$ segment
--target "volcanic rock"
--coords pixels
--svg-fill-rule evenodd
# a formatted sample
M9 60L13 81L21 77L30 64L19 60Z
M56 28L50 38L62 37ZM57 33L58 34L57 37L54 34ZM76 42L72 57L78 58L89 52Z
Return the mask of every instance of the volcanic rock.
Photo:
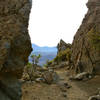
M83 20L82 24L78 30L74 38L74 40L72 44L72 60L74 64L74 67L75 73L87 72L91 73L100 74L100 0L89 0L87 4L88 10L87 14L86 14L84 19Z
M0 100L20 100L21 98L21 85L17 79L21 77L24 66L27 64L28 58L29 55L32 50L31 45L30 38L28 34L28 25L29 15L31 7L31 0L0 0Z
M68 44L61 39L57 46L58 52L58 53L67 49L67 48L71 48L71 44L68 43Z

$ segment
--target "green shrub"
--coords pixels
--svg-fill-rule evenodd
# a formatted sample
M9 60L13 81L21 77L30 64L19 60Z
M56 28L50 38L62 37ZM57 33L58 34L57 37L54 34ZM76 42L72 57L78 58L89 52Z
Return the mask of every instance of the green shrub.
M56 57L55 59L54 57L54 62L57 62L58 63L62 61L70 61L71 55L71 51L68 47L66 50L59 52L57 56Z
M32 63L28 62L26 66L27 68L31 68L32 67Z
M48 67L48 66L52 65L53 61L54 60L49 61L48 59L46 62L46 64L44 64L44 67Z
M51 65L53 61L53 60L50 61L49 62L48 60L47 65Z
M97 28L93 28L88 32L88 36L89 40L94 48L98 50L100 50L100 33Z
M45 63L44 67L47 67L53 64L53 62L56 62L58 64L63 61L69 61L70 63L71 59L71 50L72 49L68 48L67 49L58 53L56 57L52 60L51 61L47 60L46 65Z

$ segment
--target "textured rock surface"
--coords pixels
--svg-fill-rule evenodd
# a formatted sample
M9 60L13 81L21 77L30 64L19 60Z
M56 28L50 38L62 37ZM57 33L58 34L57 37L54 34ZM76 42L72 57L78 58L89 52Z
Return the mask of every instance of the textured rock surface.
M67 49L67 48L71 48L71 44L68 44L61 39L57 46L58 52L58 53Z
M28 34L28 25L29 15L31 7L31 0L0 0L0 100L20 100L21 94L20 85L21 87L21 85L17 79L18 78L20 78L22 73L23 68L27 62L28 61L28 57L32 49L31 48L30 38Z
M52 71L47 71L43 73L43 77L41 78L43 78L45 83L49 84L56 83L59 81L59 77L57 73Z
M76 34L74 38L74 40L72 46L72 59L74 63L75 71L77 73L86 71L84 72L95 72L95 74L100 74L100 0L89 0L87 4L88 9L89 9L84 19L83 20L82 24Z

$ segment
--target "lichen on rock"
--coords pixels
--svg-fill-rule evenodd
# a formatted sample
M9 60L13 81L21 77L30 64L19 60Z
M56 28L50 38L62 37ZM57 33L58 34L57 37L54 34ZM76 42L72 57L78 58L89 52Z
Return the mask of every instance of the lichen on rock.
M82 24L78 30L74 38L74 40L72 46L72 61L73 59L75 73L86 72L98 74L100 74L100 48L99 50L100 42L100 0L89 0L87 4L88 9L89 9L83 20Z

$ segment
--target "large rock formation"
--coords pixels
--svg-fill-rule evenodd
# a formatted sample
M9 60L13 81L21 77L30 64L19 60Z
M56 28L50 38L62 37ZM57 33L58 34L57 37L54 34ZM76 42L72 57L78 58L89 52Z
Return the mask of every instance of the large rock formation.
M67 48L71 49L71 44L67 43L61 39L57 46L58 52L58 53L67 49Z
M94 72L96 74L100 74L100 0L89 0L87 4L88 9L89 9L82 23L82 24L78 30L74 38L74 40L72 46L72 59L74 63L75 72L77 73L82 72L87 72L91 73Z
M71 65L71 46L73 46L69 43L64 42L62 39L61 39L57 46L58 51L56 57L51 61L47 63L48 67L53 67L53 69L57 69L66 67L67 65L68 67L70 63Z
M28 25L29 15L31 7L31 0L0 0L0 100L20 100L21 96L21 85L17 78L19 78L21 77L23 68L27 62L28 61L28 57L32 49L31 46L30 38L28 34Z

